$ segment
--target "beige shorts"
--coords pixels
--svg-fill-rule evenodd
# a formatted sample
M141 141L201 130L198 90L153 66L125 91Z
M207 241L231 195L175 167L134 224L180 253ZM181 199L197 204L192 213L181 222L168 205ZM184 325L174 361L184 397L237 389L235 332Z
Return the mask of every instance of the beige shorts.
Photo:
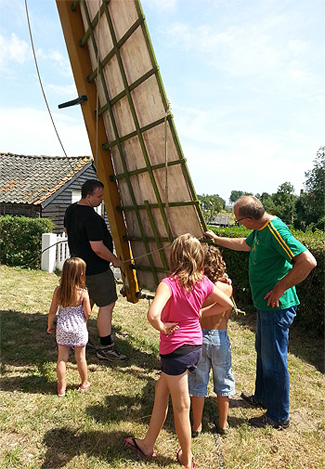
M116 285L114 277L111 269L104 272L99 274L91 275L86 276L86 284L88 291L90 299L99 307L103 307L109 305L117 300Z

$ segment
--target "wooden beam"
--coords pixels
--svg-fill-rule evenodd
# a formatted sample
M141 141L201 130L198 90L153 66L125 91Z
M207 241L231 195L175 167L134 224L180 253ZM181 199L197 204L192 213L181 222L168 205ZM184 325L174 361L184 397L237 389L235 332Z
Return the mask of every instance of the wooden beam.
M70 0L56 0L57 7L77 89L79 96L86 95L88 99L81 107L92 151L99 180L104 183L104 200L109 222L116 251L118 257L125 261L130 260L132 256L129 242L125 241L126 229L122 213L118 212L116 208L120 203L116 182L110 180L110 175L114 173L109 150L104 150L102 146L107 140L104 124L101 117L96 118L97 92L95 83L89 83L87 77L93 72L87 47L80 47L79 42L85 33L79 4ZM130 263L126 262L122 268L122 276L127 300L133 303L139 302L137 294L139 288L134 270L130 270ZM70 9L73 4L74 10Z

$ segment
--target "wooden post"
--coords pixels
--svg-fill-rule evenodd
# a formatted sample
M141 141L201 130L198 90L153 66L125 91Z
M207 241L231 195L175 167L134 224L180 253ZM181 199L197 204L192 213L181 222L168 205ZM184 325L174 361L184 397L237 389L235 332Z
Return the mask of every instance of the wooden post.
M81 48L78 43L84 34L84 29L79 2L75 3L76 7L75 11L71 10L72 0L56 0L59 15L76 85L79 96L86 95L88 99L81 106L93 155L97 155L95 163L98 177L100 181L104 183L104 200L110 226L116 250L117 256L123 260L128 260L132 257L129 242L125 241L127 233L122 213L117 212L116 207L120 205L120 200L115 180L111 182L110 175L114 174L109 150L104 150L101 145L107 141L103 120L100 116L96 123L97 90L94 82L89 83L86 78L92 73L92 69L87 46ZM122 275L126 296L128 301L135 303L139 301L137 294L139 289L137 281L135 271L130 269L130 263L124 263L122 269Z

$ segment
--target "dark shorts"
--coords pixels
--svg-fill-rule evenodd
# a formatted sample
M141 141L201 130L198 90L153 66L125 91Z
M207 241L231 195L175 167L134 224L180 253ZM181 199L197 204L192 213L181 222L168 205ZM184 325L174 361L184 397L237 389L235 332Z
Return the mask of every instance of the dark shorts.
M161 371L169 375L180 375L184 373L184 372L188 370L191 372L196 371L197 365L200 360L202 352L201 348L198 349L193 351L185 355L175 356L171 357L161 356Z
M88 291L90 299L99 307L103 307L115 302L117 299L116 286L114 277L111 269L104 272L99 274L91 275L86 276L86 284Z

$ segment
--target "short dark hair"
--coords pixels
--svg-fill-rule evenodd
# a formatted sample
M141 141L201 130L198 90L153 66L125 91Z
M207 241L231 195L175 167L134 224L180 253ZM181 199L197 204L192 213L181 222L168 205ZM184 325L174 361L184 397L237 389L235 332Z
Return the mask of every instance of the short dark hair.
M253 196L242 196L234 203L238 208L238 212L240 217L251 218L255 220L259 220L264 216L265 212L264 206L260 200Z
M93 193L96 189L105 187L104 186L104 184L98 180L94 179L92 179L85 181L85 182L82 186L81 190L81 194L82 198L84 198L88 195L93 195Z

